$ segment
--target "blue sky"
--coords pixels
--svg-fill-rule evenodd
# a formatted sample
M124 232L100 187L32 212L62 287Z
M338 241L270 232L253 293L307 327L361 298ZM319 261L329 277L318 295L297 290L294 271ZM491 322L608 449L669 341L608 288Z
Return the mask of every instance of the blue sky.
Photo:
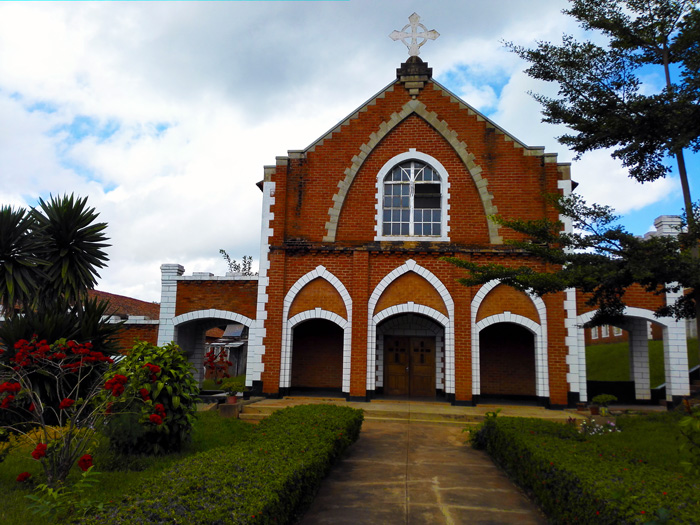
M202 271L222 275L227 269L218 249L223 248L236 260L249 253L258 261L261 195L255 184L263 175L263 167L290 150L303 149L394 79L396 69L407 57L405 46L388 38L390 31L402 28L415 10L427 28L440 31L440 38L421 47L421 57L428 62L440 82L525 143L558 153L560 161L570 161L573 156L554 139L566 130L541 123L540 107L526 92L552 89L524 76L524 64L501 44L506 40L530 46L537 40L559 40L563 31L580 34L580 30L562 13L566 0L470 0L382 0L351 0L344 2L68 2L64 3L0 2L0 203L31 207L39 197L70 192L86 196L110 227L110 263L97 286L102 290L152 301L160 300L160 264L177 262L189 272ZM572 174L585 198L614 206L623 214L623 223L635 233L645 233L659 214L677 214L682 206L678 180L671 178L643 186L631 180L607 152L594 152L573 163ZM697 155L687 159L694 183L700 166Z

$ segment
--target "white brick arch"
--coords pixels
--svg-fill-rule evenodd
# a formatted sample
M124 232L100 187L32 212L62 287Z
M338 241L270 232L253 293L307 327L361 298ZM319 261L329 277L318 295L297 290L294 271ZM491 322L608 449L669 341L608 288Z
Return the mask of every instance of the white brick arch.
M445 363L445 377L444 390L446 394L455 394L455 360L454 337L454 302L449 292L442 282L433 273L419 265L414 260L410 259L403 264L385 276L375 288L370 297L368 304L367 366L367 391L374 391L376 387L376 376L375 365L377 357L377 324L388 317L402 313L411 313L424 315L433 319L444 327ZM435 289L441 297L448 311L447 316L434 309L427 306L410 302L388 308L375 315L374 311L379 299L388 286L398 278L409 272L413 272L425 278Z
M653 311L641 308L627 306L622 313L626 320L621 327L627 330L629 334L628 343L629 347L631 379L635 382L635 399L651 399L651 388L657 385L650 385L648 340L647 329L649 321L662 326L664 353L666 395L667 401L673 401L674 397L687 396L690 392L687 352L687 336L684 322L672 318L655 317ZM580 363L578 368L579 392L581 401L588 401L586 382L585 339L583 325L595 316L595 310L576 316L577 348ZM667 294L667 302L673 302L682 291L675 294Z
M291 384L292 358L292 347L293 341L292 330L295 325L306 320L315 319L325 319L333 322L342 328L344 332L343 347L343 368L342 391L346 393L350 391L351 334L352 328L352 299L344 284L334 275L323 266L319 266L298 279L286 294L283 306L283 318L280 375L280 388L289 388ZM322 278L332 285L340 295L344 303L347 315L347 320L337 314L318 308L313 309L302 312L289 319L289 310L299 292L309 283L318 278Z
M174 340L183 350L194 367L196 380L201 379L201 373L203 369L204 355L206 348L206 330L219 324L223 321L242 324L252 330L255 325L255 321L245 316L235 312L217 309L206 309L189 312L172 318Z
M215 319L226 320L242 324L250 328L255 324L254 320L240 314L230 311L215 309L207 309L205 310L199 310L182 314L173 318L173 324L174 326L193 321L207 319Z
M480 381L480 332L487 327L497 323L512 323L522 326L534 334L535 357L536 393L538 397L549 398L547 319L546 306L541 298L532 294L525 294L533 303L537 311L540 323L537 323L528 318L506 311L483 319L477 323L476 320L479 308L484 300L492 290L502 283L497 280L493 280L483 285L475 295L471 305L472 333L472 394L477 396L481 394Z

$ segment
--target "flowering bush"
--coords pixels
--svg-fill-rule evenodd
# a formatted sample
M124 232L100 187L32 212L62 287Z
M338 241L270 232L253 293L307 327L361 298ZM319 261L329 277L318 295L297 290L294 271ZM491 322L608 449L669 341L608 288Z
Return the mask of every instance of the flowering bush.
M93 441L94 433L106 410L104 398L101 394L104 387L102 380L102 370L112 364L111 358L93 349L89 342L81 344L74 341L59 340L51 344L35 336L30 340L18 340L13 347L14 353L3 367L8 380L0 384L0 410L16 414L14 420L23 423L5 426L14 433L23 436L35 445L31 455L34 460L39 461L45 473L47 486L51 487L63 483L74 463L78 461L81 468L93 460L85 451ZM109 391L123 399L134 397L125 395L126 377L117 380ZM43 388L49 378L52 390L48 392Z
M204 362L204 366L207 370L207 377L211 376L217 385L221 385L223 378L230 378L229 368L233 363L228 360L227 350L222 348L217 351L215 348L212 348L205 353Z
M579 429L582 434L587 435L598 435L617 432L621 432L613 421L606 421L601 424L596 423L595 421L584 420L581 424Z
M120 363L115 373L105 386L112 396L119 391L122 378L128 378L141 399L114 399L110 410L115 416L109 418L106 430L112 448L121 454L156 454L177 451L189 438L196 410L198 386L194 379L191 366L177 345L173 343L160 347L144 342L139 342Z

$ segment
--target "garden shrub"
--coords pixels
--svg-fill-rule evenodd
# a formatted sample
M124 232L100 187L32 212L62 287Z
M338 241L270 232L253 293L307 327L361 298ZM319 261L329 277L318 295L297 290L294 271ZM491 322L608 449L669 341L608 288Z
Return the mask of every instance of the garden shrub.
M220 447L186 459L137 487L116 506L85 519L80 523L139 524L177 524L270 523L281 524L293 522L313 499L321 481L333 463L358 438L363 418L362 411L333 405L307 405L279 410L255 427L249 438L231 447Z
M677 523L697 523L700 515L700 503L696 495L700 489L700 479L673 473L648 463L646 459L627 449L608 444L605 439L587 437L578 432L574 426L533 419L519 418L492 418L485 423L475 439L479 443L484 443L486 451L517 483L531 494L553 523L587 523L604 524L643 523L651 521Z
M140 399L125 403L115 402L111 409L113 416L109 418L105 431L114 450L122 454L160 454L178 451L189 438L194 419L199 388L193 376L192 366L177 345L172 343L159 347L146 342L138 342L118 366L111 378L128 377L139 393ZM104 395L110 396L109 389Z

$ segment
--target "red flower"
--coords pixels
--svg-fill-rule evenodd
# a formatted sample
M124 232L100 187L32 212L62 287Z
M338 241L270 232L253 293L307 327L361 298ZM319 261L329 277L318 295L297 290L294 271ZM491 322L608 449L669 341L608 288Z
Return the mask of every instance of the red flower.
M31 474L27 472L23 472L19 474L16 479L17 482L24 482L28 480L31 476Z
M72 406L75 402L76 401L68 398L66 398L61 401L59 405L59 409L62 410L66 409Z
M139 391L139 392L141 396L144 401L148 401L150 400L149 391L145 388L141 388Z
M143 368L148 368L152 375L153 374L157 374L161 372L161 367L157 365L154 365L150 363L148 363L143 366Z
M91 467L93 466L93 460L91 455L90 454L86 454L79 458L78 461L78 465L81 470L85 472L86 471Z
M29 405L28 409L30 412L34 412L35 410L35 405L33 402Z
M21 387L20 383L14 383L6 382L1 384L0 385L0 394L6 392L8 392L14 394L18 393L21 389Z
M163 417L165 416L165 409L163 404L159 403L157 404L156 404L154 408L157 414L158 414Z
M47 446L47 445L43 443L39 443L31 454L34 459L38 460L46 456Z
M151 414L149 418L149 421L157 425L161 425L162 423L162 417L156 414Z
M7 395L0 404L0 409L7 409L12 401L16 398L12 395Z

